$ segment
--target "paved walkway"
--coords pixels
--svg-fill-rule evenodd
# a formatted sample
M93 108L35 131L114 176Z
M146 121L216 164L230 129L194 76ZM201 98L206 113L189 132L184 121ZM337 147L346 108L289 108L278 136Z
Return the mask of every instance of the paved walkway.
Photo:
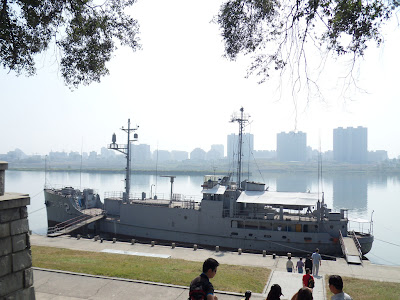
M157 245L152 247L148 244L137 244L131 245L130 243L105 241L103 242L86 239L78 239L67 236L52 238L36 235L31 235L31 245L56 247L98 252L106 250L144 253L148 255L161 256L194 261L203 261L209 257L215 258L222 264L231 264L264 267L272 270L271 276L266 285L262 294L253 294L251 300L265 299L271 285L276 283L281 286L284 295L281 299L291 299L292 295L302 286L300 274L285 272L287 258L278 256L274 260L272 256L264 257L260 254L252 254L244 253L240 255L236 252L218 252L202 249L195 251L189 248L161 246ZM108 279L101 277L68 274L64 272L58 273L34 270L34 283L37 299L69 299L118 299L175 299L180 300L187 299L188 292L186 287L181 287L119 279ZM375 280L379 278L383 281L400 282L400 267L374 265L367 261L360 265L348 265L344 259L338 259L334 261L322 261L319 278L316 278L316 285L314 289L314 300L325 300L325 289L324 274L337 274L343 276ZM218 293L219 300L242 299L236 293ZM295 263L298 258L293 258Z
M112 299L125 300L134 300L138 299L143 300L156 300L160 299L177 300L187 300L188 296L188 289L184 287L148 282L143 282L117 278L112 278L67 272L61 272L52 270L34 269L34 285L37 300L45 300L49 299L56 300L79 300L83 299L100 300ZM219 300L237 300L242 298L239 294L231 293L226 294L219 292L216 294ZM254 299L263 299L254 297Z
M265 293L265 299L272 284L276 283L280 285L282 289L282 293L284 294L280 299L290 299L302 286L302 277L304 274L293 273L289 273L285 271L273 270L268 283ZM323 276L315 277L315 286L313 290L313 298L317 300L320 299L326 299L325 285L325 281Z

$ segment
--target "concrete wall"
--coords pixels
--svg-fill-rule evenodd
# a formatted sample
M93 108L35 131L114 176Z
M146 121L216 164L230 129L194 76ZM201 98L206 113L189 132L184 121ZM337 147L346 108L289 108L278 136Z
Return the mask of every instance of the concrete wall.
M5 171L7 168L7 163L0 161L0 299L10 300L13 299L35 299L35 294L33 284L33 275L29 236L28 233L29 229L27 207L30 203L30 199L28 195L15 193L5 193L4 183Z

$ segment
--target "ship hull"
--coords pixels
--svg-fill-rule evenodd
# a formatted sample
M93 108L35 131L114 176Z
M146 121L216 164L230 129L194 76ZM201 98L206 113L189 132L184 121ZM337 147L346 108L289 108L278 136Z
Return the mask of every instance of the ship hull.
M291 226L282 226L282 231L276 228L286 223L279 220L249 220L244 227L242 219L227 216L223 217L223 210L222 203L217 201L203 201L201 209L192 209L172 208L168 206L159 206L140 204L125 204L120 201L105 199L105 207L108 217L97 221L96 228L97 232L105 236L112 237L120 236L137 239L181 243L188 246L195 244L200 246L212 248L216 246L229 249L260 252L264 250L268 253L285 254L289 252L293 254L303 255L314 252L317 247L326 258L331 257L343 256L339 239L330 232L297 232L295 229L296 223ZM62 196L56 193L45 191L45 196L49 227L72 219L84 213L76 208L71 198ZM371 251L373 236L369 235L358 235L363 255ZM310 221L309 228L315 227L315 223ZM271 230L265 229L270 225L274 228Z
M83 214L81 211L76 208L71 200L73 198L62 196L56 193L45 190L44 192L46 209L47 211L48 227L52 227L60 223L65 222Z
M317 247L324 255L342 256L342 252L339 239L326 232L297 232L292 229L296 225L283 227L287 231L271 230L265 230L266 223L279 223L279 220L269 221L259 221L259 226L248 226L248 228L240 228L236 226L241 219L226 217L221 217L222 210L218 202L208 201L203 201L201 210L171 208L170 207L129 204L114 202L115 206L120 206L120 215L111 216L100 223L100 230L112 236L122 235L129 237L164 241L179 242L185 244L194 244L212 247L218 246L233 249L240 249L254 251L266 251L272 253L285 253L289 252L298 254L313 253ZM368 252L372 246L373 239L359 238L364 254ZM204 213L202 210L206 210L213 213Z

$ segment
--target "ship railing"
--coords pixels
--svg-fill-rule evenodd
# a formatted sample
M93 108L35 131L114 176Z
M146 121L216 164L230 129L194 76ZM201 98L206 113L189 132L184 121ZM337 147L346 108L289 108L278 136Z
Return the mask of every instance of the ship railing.
M106 199L110 198L119 199L123 199L123 196L124 192L120 191L112 191L108 192L105 192L104 197ZM143 198L143 196L145 196L144 198L146 199L147 194L143 195L143 193L130 193L129 195L129 199L132 200L142 200ZM156 197L160 199L165 199L164 194L160 193L156 193L158 194L153 194L153 199L155 195Z
M373 233L373 222L368 220L360 219L349 219L348 226L348 230L349 232L353 231L362 235L372 235Z
M188 209L198 210L200 207L200 203L196 201L186 200L182 200L184 201L172 201L171 206L171 207L175 207L179 208Z
M162 200L166 200L171 201L169 193L168 195L167 195L163 193L158 193L151 195L151 198L147 197L148 195L149 194L137 193L130 193L129 198L131 200L139 200L154 199L156 198ZM201 196L195 195L194 195L173 194L172 201L191 201L200 202L202 198ZM114 191L112 192L106 192L105 194L105 198L123 199L123 192L119 191Z
M109 192L105 192L104 197L105 199L109 198L113 198L122 199L123 197L123 192L119 191L113 191Z
M145 193L130 193L130 195L129 199L132 200L138 200L153 199L155 198L160 199L169 200L169 195L167 199L164 193L157 193L149 196L149 194Z
M202 196L194 195L188 195L178 194L174 194L173 200L176 201L188 201L201 202L202 198Z
M237 212L236 210L234 213L234 217L243 219L248 220L269 220L269 216L273 213L266 213L262 211L257 211L255 212L250 210L246 211L241 210L243 211ZM285 221L300 221L305 223L309 222L311 223L315 222L315 218L312 217L314 216L307 215L303 215L299 216L298 214L289 214L285 213L283 217ZM223 214L223 216L229 216L230 212L230 210L228 209L224 209ZM276 220L276 216L280 216L278 212L277 212L273 214L274 218Z

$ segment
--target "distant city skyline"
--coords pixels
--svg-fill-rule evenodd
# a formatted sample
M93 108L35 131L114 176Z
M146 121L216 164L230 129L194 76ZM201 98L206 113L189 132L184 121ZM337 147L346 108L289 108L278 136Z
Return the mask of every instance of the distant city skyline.
M237 124L230 123L230 116L242 107L252 117L244 132L255 135L254 149L276 150L276 132L300 131L307 133L308 146L325 151L333 149L333 128L362 126L368 128L369 140L369 150L387 150L390 158L400 156L399 119L400 103L397 90L400 65L397 52L400 47L399 27L395 19L383 27L384 44L377 50L372 44L368 46L362 61L354 66L355 79L346 72L350 58L345 56L335 59L327 58L324 71L319 74L317 84L323 96L310 92L305 81L297 90L287 84L286 77L281 77L279 72L271 72L271 77L263 84L258 84L259 78L255 76L246 77L251 58L242 55L234 62L223 57L224 49L218 24L210 22L218 12L222 0L187 1L181 0L161 1L137 1L129 12L139 21L142 50L133 53L130 49L120 47L107 65L111 73L99 82L72 91L64 85L55 61L55 53L51 50L36 57L38 70L36 76L24 77L0 68L0 154L19 148L28 154L44 154L53 151L97 151L111 142L111 136L115 131L118 143L127 139L119 129L126 125L129 117L132 124L139 125L139 143L149 145L152 151L157 149L191 151L197 147L209 151L212 144L225 144L226 136L237 131ZM343 84L354 79L356 84ZM309 62L311 66L318 62L313 60Z
M317 158L319 151L307 145L307 133L300 132L281 132L276 134L277 145L275 150L258 150L254 149L254 142L255 138L253 134L244 133L242 141L242 160L248 160L262 158L275 159L278 161L287 162L294 161L305 162ZM360 126L356 128L351 127L343 128L341 127L333 129L333 149L322 152L325 159L339 162L358 163L365 163L375 161L382 161L389 158L386 150L383 149L374 151L368 150L368 129ZM213 144L208 151L198 147L190 151L157 149L152 152L150 145L144 144L131 144L131 149L132 161L140 162L153 160L162 162L167 161L202 160L217 160L225 158L233 161L237 161L239 153L238 148L238 135L234 134L227 135L227 155L225 155L225 145L221 144ZM78 160L81 156L80 152L75 151L65 152L52 151L47 154L51 159L69 159ZM98 156L105 158L113 158L117 155L122 155L102 146ZM94 158L98 155L97 151L93 150L89 152L82 152L82 157L86 159ZM6 154L0 154L0 158L10 154L10 157L22 155L22 149L11 151Z

